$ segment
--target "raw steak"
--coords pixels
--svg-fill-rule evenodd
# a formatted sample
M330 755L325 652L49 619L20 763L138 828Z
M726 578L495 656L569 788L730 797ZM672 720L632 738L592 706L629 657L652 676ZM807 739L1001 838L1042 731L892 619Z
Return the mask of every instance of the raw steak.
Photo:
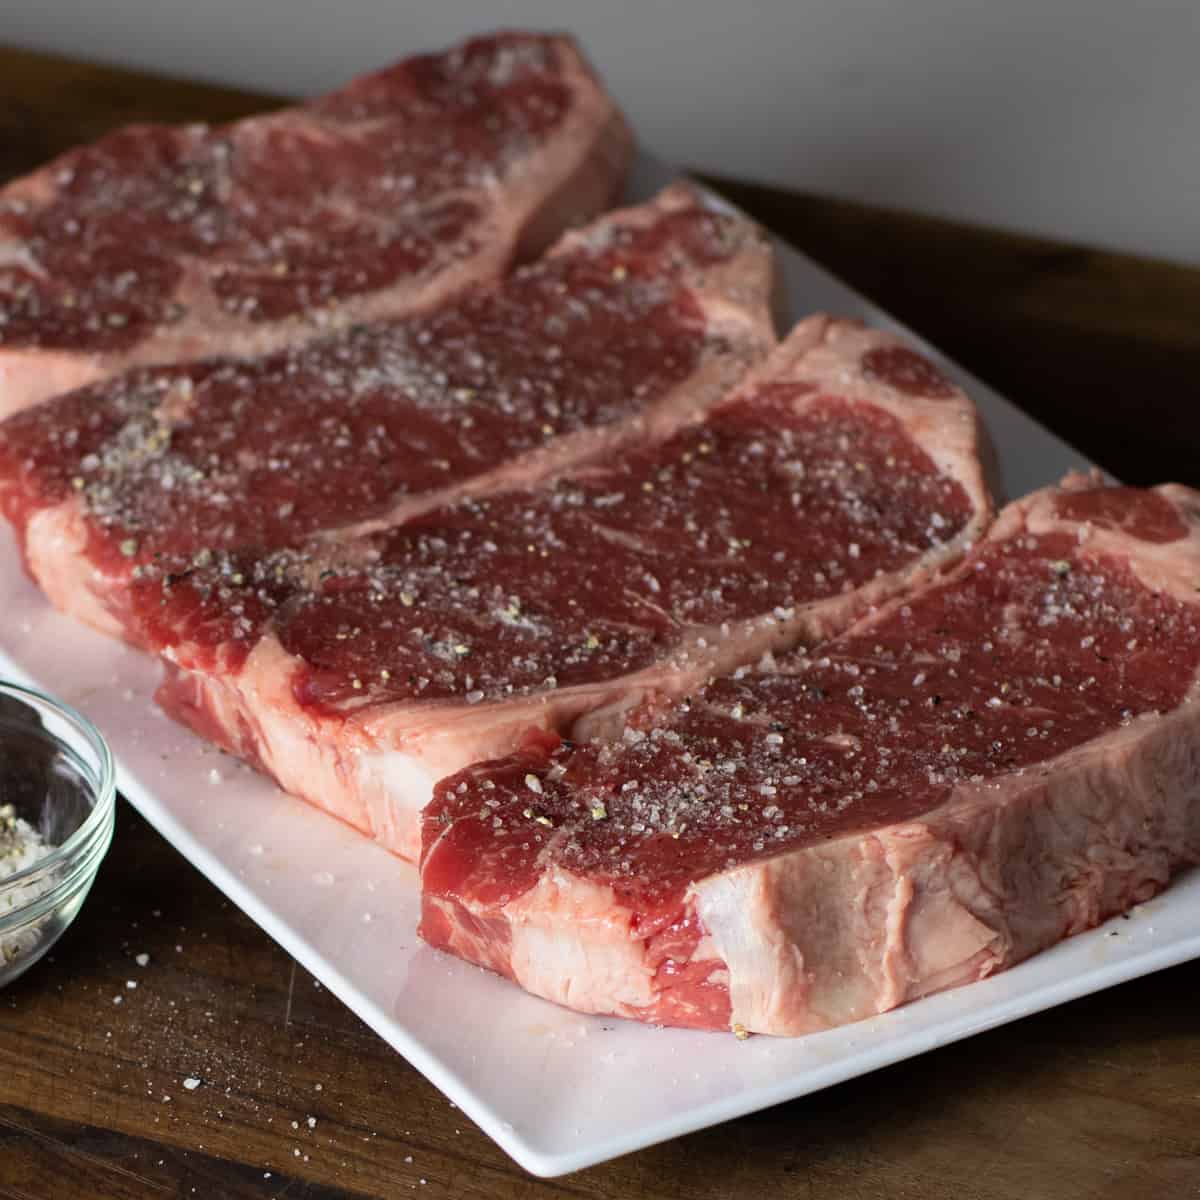
M456 493L522 484L574 458L645 437L718 398L772 347L773 260L766 240L748 221L712 212L687 188L676 185L649 204L608 215L495 286L475 289L426 315L362 326L262 359L140 369L21 412L0 425L0 505L15 527L30 571L56 605L107 632L140 640L126 610L133 573L153 568L157 579L180 575L226 551L260 555L320 533L344 539L351 524L384 525Z
M422 934L428 942L510 976L530 991L578 1009L672 1024L794 1035L862 1018L928 993L981 978L1156 894L1177 869L1200 860L1200 494L1177 486L1138 492L1075 479L1007 507L988 536L949 577L909 594L819 648L716 680L658 720L630 720L623 742L555 749L545 737L505 760L474 766L440 784L424 818Z
M808 321L729 399L704 418L536 486L471 496L383 530L263 557L219 556L163 593L160 578L143 576L133 591L145 642L160 648L172 667L159 697L169 712L270 772L285 789L306 797L410 858L419 851L419 814L436 779L481 758L513 751L531 726L576 737L601 736L620 725L623 712L648 696L663 705L719 672L839 628L907 582L946 563L979 533L990 511L977 453L978 427L972 405L930 365L888 335L817 317Z
M515 258L536 255L568 225L593 217L616 198L633 146L622 117L569 38L513 33L474 39L445 53L411 58L306 104L222 127L131 126L69 153L0 191L0 416L136 364L266 352L351 322L427 309L472 282L501 275Z

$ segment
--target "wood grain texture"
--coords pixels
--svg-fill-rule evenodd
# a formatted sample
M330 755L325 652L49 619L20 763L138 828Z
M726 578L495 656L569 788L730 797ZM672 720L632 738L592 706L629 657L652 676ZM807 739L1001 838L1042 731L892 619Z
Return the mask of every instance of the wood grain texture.
M1200 1195L1200 962L1177 967L806 1098L555 1181L532 1180L122 804L115 843L83 913L47 961L0 995L0 1198L127 1200L145 1197L287 1197L291 1200L404 1196L520 1200L551 1197L707 1200L763 1196L841 1200L908 1196L931 1200L1049 1200ZM734 199L1116 472L1143 483L1171 476L1200 484L1200 272L829 200L721 182ZM0 177L17 174L72 144L130 120L225 120L271 103L265 98L0 49Z

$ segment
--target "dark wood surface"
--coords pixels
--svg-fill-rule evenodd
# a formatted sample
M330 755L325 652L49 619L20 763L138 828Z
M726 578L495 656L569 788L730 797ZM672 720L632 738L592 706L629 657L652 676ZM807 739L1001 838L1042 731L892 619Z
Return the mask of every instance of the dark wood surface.
M337 1197L585 1198L910 1197L973 1200L1200 1196L1200 962L1174 968L789 1104L550 1182L530 1178L122 804L116 838L88 904L49 960L0 995L0 1198L268 1197L315 1200ZM1200 274L1197 270L810 196L729 183L725 190L749 211L889 309L1121 477L1142 483L1174 478L1200 485ZM0 49L0 178L20 173L67 146L131 119L228 119L265 105L265 98Z

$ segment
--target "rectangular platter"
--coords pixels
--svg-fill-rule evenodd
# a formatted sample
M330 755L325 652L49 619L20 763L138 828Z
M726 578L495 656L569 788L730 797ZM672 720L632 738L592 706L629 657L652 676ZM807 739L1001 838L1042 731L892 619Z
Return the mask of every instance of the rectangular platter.
M750 1038L655 1028L618 1020L580 1016L525 994L509 983L423 946L415 935L418 908L415 871L331 818L280 793L272 784L172 724L152 704L159 669L152 661L53 612L23 573L8 529L0 533L0 674L33 683L75 705L95 721L114 747L122 793L180 852L531 1173L555 1176L806 1094L1094 991L1200 956L1200 871L1192 871L1121 924L1119 938L1095 929L1002 974L848 1027L797 1039ZM903 331L963 383L984 414L998 453L1003 486L1012 497L1087 465L1077 453L801 254L779 245L794 316L823 309ZM629 201L646 199L676 173L643 157L629 187Z

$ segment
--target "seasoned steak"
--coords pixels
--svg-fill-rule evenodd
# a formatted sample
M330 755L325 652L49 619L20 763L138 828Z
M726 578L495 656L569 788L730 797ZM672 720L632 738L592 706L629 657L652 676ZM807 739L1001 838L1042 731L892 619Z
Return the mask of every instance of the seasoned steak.
M567 227L593 217L616 198L631 156L632 140L618 111L570 39L512 32L474 39L446 52L410 58L306 104L224 126L134 126L67 153L0 191L0 416L138 364L267 353L353 322L429 309L474 282L500 276L515 259L535 256Z
M511 977L529 990L572 1007L664 1023L791 1035L864 1018L922 995L986 976L1158 893L1179 868L1200 860L1200 713L1196 683L1200 660L1200 494L1174 485L1144 492L1075 479L1010 505L985 538L949 576L913 590L829 641L717 679L666 710L633 713L620 741L572 747L539 734L514 756L473 766L441 783L424 815L422 935L433 944Z

